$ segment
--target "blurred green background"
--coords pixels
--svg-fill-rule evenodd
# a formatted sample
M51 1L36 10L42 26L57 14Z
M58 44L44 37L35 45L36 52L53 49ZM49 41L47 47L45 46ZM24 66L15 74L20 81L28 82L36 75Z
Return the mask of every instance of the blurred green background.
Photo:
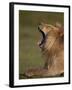
M41 53L40 49L37 44L37 43L40 39L41 37L41 33L39 33L38 28L38 24L41 22L43 22L55 25L56 22L60 22L63 26L64 22L64 13L52 12L47 12L31 11L24 11L20 10L19 13L19 79L22 79L26 77L22 76L26 70L32 68L43 67L44 63L44 60Z

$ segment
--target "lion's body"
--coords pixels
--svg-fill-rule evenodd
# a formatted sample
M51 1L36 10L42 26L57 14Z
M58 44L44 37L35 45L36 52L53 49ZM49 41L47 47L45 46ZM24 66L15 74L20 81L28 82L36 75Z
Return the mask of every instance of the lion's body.
M39 28L41 31L42 32L45 34L45 38L42 43L40 42L41 51L45 59L45 63L44 68L40 69L38 69L28 70L25 74L28 76L38 75L41 76L54 76L59 75L63 73L64 73L64 32L65 31L61 30L61 26L60 29L58 26L58 28L51 25L45 24L41 24L39 27ZM48 29L47 27L48 25Z

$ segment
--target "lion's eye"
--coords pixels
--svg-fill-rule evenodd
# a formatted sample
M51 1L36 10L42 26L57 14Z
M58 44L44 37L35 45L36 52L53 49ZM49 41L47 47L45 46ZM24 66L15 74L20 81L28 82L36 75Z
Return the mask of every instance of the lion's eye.
M49 30L49 31L53 29L49 26L49 27L46 28Z

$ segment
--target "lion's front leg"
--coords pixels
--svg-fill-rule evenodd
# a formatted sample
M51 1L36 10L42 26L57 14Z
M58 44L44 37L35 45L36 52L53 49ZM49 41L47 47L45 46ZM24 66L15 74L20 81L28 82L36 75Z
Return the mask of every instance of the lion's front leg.
M30 69L25 72L25 76L29 78L36 77L44 77L45 75L48 71L49 70L41 68L37 68L35 69Z

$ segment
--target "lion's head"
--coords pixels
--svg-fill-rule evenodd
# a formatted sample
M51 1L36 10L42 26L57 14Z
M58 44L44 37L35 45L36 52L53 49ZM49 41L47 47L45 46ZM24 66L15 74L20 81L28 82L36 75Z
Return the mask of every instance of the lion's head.
M42 34L42 38L38 43L38 44L41 49L45 49L49 50L52 46L54 43L56 39L58 39L62 41L64 40L64 30L62 26L60 24L56 23L55 27L54 25L41 23L40 25L39 23L38 29L41 33Z

